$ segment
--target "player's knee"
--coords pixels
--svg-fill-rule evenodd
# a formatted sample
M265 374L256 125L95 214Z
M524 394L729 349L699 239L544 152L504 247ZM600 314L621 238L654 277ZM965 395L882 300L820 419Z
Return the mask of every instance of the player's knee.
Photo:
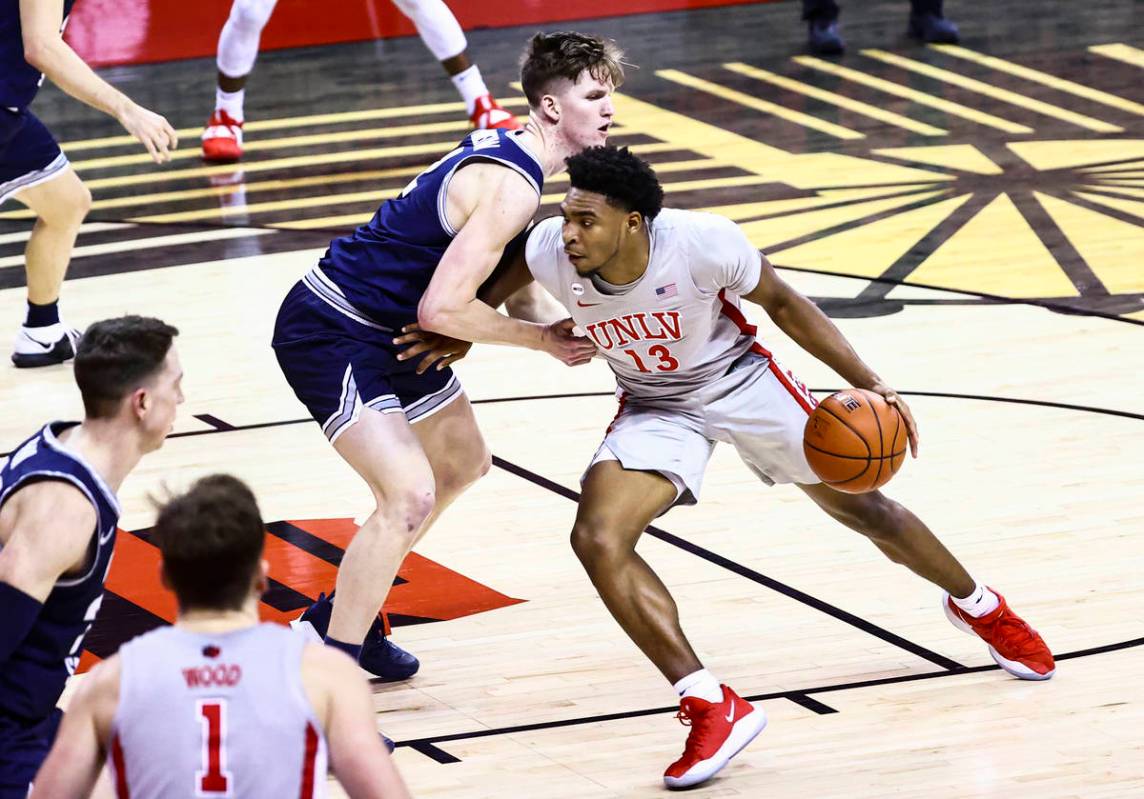
M603 520L577 519L571 533L571 543L573 550L585 568L592 570L609 566L621 561L630 554L631 548L624 544L618 530Z
M78 178L70 179L65 177L55 201L48 204L41 210L40 215L46 224L66 227L78 227L91 209L93 200L90 190Z
M436 493L433 485L415 485L393 492L388 492L378 504L378 513L386 522L383 526L398 535L411 539L415 538L418 532L428 517L432 514L436 501Z

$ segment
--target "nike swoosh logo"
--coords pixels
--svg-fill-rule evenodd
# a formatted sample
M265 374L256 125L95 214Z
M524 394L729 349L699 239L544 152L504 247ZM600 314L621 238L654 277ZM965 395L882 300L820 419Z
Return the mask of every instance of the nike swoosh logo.
M734 715L734 708L733 703L726 718L726 722L732 722Z
M599 305L602 303L585 303L578 300L576 304L580 307L594 307Z
M25 338L33 343L38 345L46 351L50 351L54 346L56 342L47 343L40 341L25 333Z

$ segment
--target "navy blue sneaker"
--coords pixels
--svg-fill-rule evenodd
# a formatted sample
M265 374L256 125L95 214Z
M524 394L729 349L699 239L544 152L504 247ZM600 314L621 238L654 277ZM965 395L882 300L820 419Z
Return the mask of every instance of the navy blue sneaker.
M920 14L910 13L908 33L914 38L926 43L941 44L955 44L959 42L959 31L954 23L940 15L931 13Z
M419 662L416 657L391 642L384 634L381 620L376 618L363 643L358 664L381 681L388 682L406 680L419 670ZM322 593L316 601L291 623L291 627L302 632L316 642L322 642L328 629L333 607L332 598Z
M813 18L808 21L808 47L811 52L820 55L840 55L844 49L844 43L839 33L837 19L827 19Z

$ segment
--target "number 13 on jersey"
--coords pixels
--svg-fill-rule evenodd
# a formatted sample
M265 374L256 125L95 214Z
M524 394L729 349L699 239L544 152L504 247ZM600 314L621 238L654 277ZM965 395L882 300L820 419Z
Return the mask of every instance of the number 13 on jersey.
M656 371L663 372L669 372L677 370L680 364L671 354L669 348L663 345L652 345L647 352L648 359L643 358L633 349L626 349L622 351L631 358L639 371L645 373ZM651 363L652 368L648 367L647 363Z

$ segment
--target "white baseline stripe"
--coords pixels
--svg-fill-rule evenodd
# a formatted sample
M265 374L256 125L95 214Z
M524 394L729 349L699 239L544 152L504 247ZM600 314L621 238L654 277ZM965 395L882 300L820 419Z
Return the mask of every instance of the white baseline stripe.
M135 225L127 223L86 223L80 226L79 234L91 233L110 230L135 227ZM13 233L0 235L0 244L22 241L26 241L30 236L31 230Z

